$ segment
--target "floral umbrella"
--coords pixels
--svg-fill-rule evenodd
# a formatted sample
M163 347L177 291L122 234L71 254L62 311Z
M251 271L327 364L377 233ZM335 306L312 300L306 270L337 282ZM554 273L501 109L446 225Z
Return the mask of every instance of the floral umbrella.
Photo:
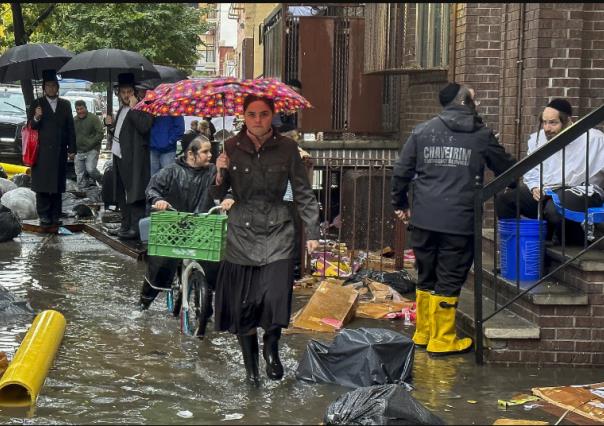
M276 79L250 79L241 81L232 77L228 77L208 81L199 79L184 80L173 84L162 84L153 91L148 91L144 99L133 108L144 111L154 115L218 117L228 115L243 115L243 103L246 96L253 95L266 97L274 100L276 112L294 112L299 109L311 107L310 103L303 97L289 86Z

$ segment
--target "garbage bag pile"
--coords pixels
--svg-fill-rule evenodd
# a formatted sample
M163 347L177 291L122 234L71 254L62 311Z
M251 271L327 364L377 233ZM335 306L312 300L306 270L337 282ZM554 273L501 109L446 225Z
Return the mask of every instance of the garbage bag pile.
M19 173L12 176L11 181L18 187L25 187L30 188L31 186L31 176L23 173Z
M442 419L432 413L410 395L408 390L402 386L394 384L388 384L377 386L363 387L356 389L341 396L328 407L324 417L323 423L327 425L444 425L445 423Z
M411 339L392 330L376 328L361 328L357 329L344 329L336 335L332 343L328 345L313 339L309 343L296 371L296 378L307 382L336 384L352 388L395 383L401 384L411 378L414 355L414 344Z
M17 187L3 194L0 199L0 203L9 209L18 216L21 221L25 220L36 219L38 218L36 207L36 195L31 189L24 187Z
M21 223L17 215L11 211L8 207L0 204L0 243L2 242L9 241L16 237L21 233L22 229Z

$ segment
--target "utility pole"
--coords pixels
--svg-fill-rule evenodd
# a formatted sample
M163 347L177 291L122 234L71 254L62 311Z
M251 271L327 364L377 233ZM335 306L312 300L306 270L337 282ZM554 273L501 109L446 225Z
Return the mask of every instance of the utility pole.
M12 12L14 32L15 46L27 44L27 36L25 30L23 17L21 3L10 3ZM20 80L21 87L27 109L31 105L34 100L34 94L32 81L29 79Z

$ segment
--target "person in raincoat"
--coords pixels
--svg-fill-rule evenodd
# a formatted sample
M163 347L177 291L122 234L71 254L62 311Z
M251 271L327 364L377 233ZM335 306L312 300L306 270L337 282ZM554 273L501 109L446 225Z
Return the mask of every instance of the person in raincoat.
M258 384L258 368L259 350L257 327L263 328L263 356L266 362L266 374L270 379L280 380L284 373L280 359L278 345L282 328L289 327L293 281L294 221L286 203L283 199L289 179L293 190L293 198L305 227L308 251L312 253L319 245L319 206L311 187L296 142L281 135L271 124L275 110L273 100L248 94L243 105L245 124L239 133L225 142L225 151L218 158L216 164L219 171L214 189L215 198L221 198L230 188L235 202L228 219L226 256L220 267L215 298L215 326L217 331L227 331L236 334L242 351L248 379L251 383Z
M73 116L70 102L64 99L59 98L59 84L54 70L43 70L43 84L44 96L35 100L29 108L27 115L31 127L39 132L39 141L37 162L31 169L31 188L36 194L36 207L41 226L61 225L60 219L62 211L62 194L66 189L66 174L68 154L72 159L76 152L76 140Z
M165 210L169 208L173 208L180 212L197 213L204 213L216 205L210 194L209 187L213 184L216 174L216 166L210 163L211 155L211 144L205 136L198 136L188 145L187 149L174 163L163 168L151 178L146 190L147 203L156 210ZM147 310L160 291L170 289L179 264L182 260L149 255L147 265L147 270L140 296L139 303L140 310ZM198 261L204 269L210 289L214 289L219 264L215 262ZM228 211L234 202L231 197L227 195L221 204L223 210ZM195 333L199 336L205 335L205 330L199 330Z
M444 109L439 115L415 127L402 149L393 171L392 182L392 205L398 218L410 223L410 240L415 254L418 273L416 296L417 309L416 328L413 338L415 345L426 348L429 354L442 355L463 352L471 349L472 338L457 338L455 317L459 295L473 261L474 252L473 241L474 214L473 209L476 179L483 179L485 163L497 176L513 165L515 161L498 142L491 129L485 126L476 110L475 93L473 89L456 83L449 83L438 95ZM408 199L408 190L412 181L414 189L411 208Z

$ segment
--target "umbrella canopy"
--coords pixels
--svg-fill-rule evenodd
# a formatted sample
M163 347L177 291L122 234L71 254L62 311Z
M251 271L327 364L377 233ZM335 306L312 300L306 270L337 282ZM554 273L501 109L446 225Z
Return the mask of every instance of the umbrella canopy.
M73 53L57 45L44 43L38 44L33 43L16 46L9 49L0 57L0 82L6 83L24 79L42 80L42 71L47 70L56 70L60 68L74 56Z
M132 73L137 81L154 78L160 78L160 74L149 60L138 53L126 50L116 49L99 49L81 53L75 56L58 71L62 77L78 78L94 82L111 82L117 80L117 76L122 73Z
M174 83L183 80L187 79L187 75L183 72L173 67L158 65L153 64L159 73L160 78L156 79L148 79L141 81L140 85L147 88L152 89L156 87L162 83Z
M253 95L266 97L274 101L276 112L294 112L299 109L311 107L310 103L302 96L289 86L276 79L253 79L241 81L235 78L229 77L207 81L194 79L181 81L177 83L160 85L156 90L148 92L144 99L133 108L156 115L217 117L227 115L243 115L243 103L246 96Z

